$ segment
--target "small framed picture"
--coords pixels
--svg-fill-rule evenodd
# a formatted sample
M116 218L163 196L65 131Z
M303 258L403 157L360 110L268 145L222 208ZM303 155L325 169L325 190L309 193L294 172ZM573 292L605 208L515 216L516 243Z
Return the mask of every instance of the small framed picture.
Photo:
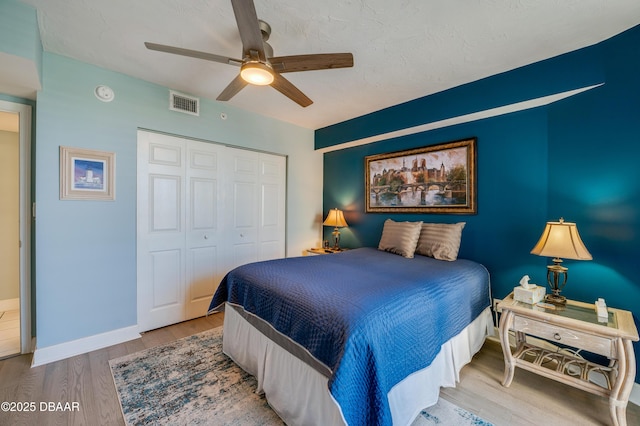
M103 200L110 201L115 200L115 153L60 146L60 200Z

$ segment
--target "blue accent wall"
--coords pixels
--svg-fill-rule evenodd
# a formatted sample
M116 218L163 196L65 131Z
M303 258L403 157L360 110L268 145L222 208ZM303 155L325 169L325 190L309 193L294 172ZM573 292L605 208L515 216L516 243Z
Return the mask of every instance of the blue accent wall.
M637 266L640 248L640 116L640 31L638 26L596 45L366 115L316 131L316 149L326 148L346 142L604 82L602 86L545 106L439 129L325 153L324 170L324 212L336 207L344 210L349 227L342 230L343 247L377 246L385 219L437 222L466 222L460 256L482 262L491 272L493 296L500 298L511 292L523 275L528 274L534 283L545 284L547 259L529 254L547 222L562 217L577 224L584 243L593 255L593 261L564 261L569 270L569 283L563 292L567 297L590 302L602 296L610 306L632 311L637 325L640 314L640 270ZM364 156L437 144L477 136L478 211L476 215L448 215L364 213ZM325 229L325 238L330 239L331 229Z

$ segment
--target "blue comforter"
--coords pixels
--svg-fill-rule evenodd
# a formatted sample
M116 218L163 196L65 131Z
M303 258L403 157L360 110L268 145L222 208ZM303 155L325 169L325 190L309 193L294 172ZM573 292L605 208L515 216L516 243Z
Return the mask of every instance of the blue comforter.
M490 304L488 272L481 264L462 259L452 262L441 261L422 256L409 259L372 248L361 248L336 254L282 259L248 264L234 269L222 281L210 304L210 312L217 310L226 302L243 306L245 310L267 321L277 330L301 345L330 369L329 388L349 425L390 425L392 421L387 394L392 387L411 373L429 366L438 353L442 344L460 332Z

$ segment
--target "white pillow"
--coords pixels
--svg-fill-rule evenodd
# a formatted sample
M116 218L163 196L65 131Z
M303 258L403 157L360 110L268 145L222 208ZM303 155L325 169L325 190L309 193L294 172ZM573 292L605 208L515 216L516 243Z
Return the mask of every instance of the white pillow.
M421 230L422 222L396 222L388 218L384 224L383 230L378 249L401 255L406 258L413 258L416 247Z
M423 223L415 252L420 255L429 256L441 260L453 261L457 259L461 240L462 231L466 223L462 222L454 224L430 223Z

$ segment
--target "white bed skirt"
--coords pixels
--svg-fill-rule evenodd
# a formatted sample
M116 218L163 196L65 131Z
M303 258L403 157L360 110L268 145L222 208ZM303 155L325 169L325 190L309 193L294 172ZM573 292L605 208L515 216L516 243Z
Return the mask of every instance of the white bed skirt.
M228 304L225 309L223 336L223 351L243 369L257 378L257 392L263 392L274 411L289 425L345 425L345 421L339 406L328 391L328 379L323 375L269 339L255 328ZM388 397L394 425L410 425L422 409L433 405L438 401L440 387L454 387L459 380L459 373L463 366L470 362L473 356L482 346L487 336L493 334L494 329L490 309L486 308L469 326L442 346L441 350L430 366L412 374L392 388Z

